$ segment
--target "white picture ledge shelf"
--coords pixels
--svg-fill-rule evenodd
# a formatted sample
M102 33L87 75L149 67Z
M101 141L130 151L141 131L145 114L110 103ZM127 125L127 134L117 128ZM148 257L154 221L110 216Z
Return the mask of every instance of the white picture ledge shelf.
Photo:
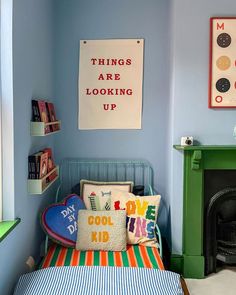
M58 179L59 175L59 166L57 166L46 175L43 178L39 179L28 179L28 193L31 194L42 194ZM55 172L56 171L57 171L57 175L52 181L48 182L47 183L47 178L52 174Z
M48 123L42 122L35 122L31 121L30 124L30 132L32 136L47 136L52 134L57 133L60 131L61 127L61 121L49 122ZM47 133L45 133L45 126L56 125L58 126L58 130Z

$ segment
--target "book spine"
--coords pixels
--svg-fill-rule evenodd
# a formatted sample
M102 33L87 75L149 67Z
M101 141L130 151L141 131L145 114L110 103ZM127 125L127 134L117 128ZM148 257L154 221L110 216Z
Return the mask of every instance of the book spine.
M46 148L45 147L44 152L48 154L48 166L47 173L49 173L53 168L54 170L55 165L53 159L52 153L52 149L50 148Z
M55 122L56 120L54 111L54 107L53 103L49 102L48 101L47 105L49 116L50 122ZM56 131L57 129L56 130L56 126L54 123L52 126L51 124L52 131Z
M40 115L38 106L38 102L36 100L32 100L32 121L39 122L40 122Z
M50 113L49 104L48 102L44 103L46 104L46 109L49 122L52 122L51 119ZM49 125L50 132L53 132L54 130L54 126L53 125Z
M48 154L47 152L43 152L40 157L40 165L39 178L40 178L44 177L47 173L47 166L48 158Z
M36 166L35 157L36 156L32 155L28 157L28 167L29 171L28 175L29 179L36 179Z
M31 164L29 160L28 161L28 179L32 179L31 172L32 174L31 168Z
M39 179L40 177L40 156L36 156L36 179Z
M38 100L38 105L40 117L40 121L46 123L50 122L49 121L49 119L47 113L46 105L45 101L41 100ZM45 134L51 133L50 132L50 128L47 124L47 126L45 126Z

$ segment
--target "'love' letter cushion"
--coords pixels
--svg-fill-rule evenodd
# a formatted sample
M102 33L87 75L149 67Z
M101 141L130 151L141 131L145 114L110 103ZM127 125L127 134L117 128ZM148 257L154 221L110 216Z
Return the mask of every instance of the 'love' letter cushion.
M80 210L78 216L78 233L76 247L77 250L92 250L115 251L122 251L126 250L127 243L126 232L126 213L124 210L114 211L100 211L84 210Z
M85 209L85 205L83 201L80 197L75 194L73 194L66 197L63 202L53 204L46 208L43 212L41 218L41 223L44 230L48 235L52 239L56 242L63 245L67 247L75 247L76 243L77 235L77 225L78 213L80 209Z
M161 196L160 195L148 196L136 196L131 193L127 193L120 191L114 191L111 198L111 210L126 210L127 216L127 244L141 244L147 246L154 247L158 247L157 240L155 234L155 228Z

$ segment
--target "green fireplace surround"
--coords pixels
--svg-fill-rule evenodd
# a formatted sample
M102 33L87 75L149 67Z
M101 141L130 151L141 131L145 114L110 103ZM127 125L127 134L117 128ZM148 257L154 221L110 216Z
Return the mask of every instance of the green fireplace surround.
M183 199L183 255L178 255L172 254L171 259L171 270L181 273L185 278L203 278L205 265L204 266L203 245L203 227L204 213L203 209L204 205L204 169L214 170L227 169L232 170L236 170L236 146L184 146L174 145L174 148L179 151L183 152L184 160L184 176Z

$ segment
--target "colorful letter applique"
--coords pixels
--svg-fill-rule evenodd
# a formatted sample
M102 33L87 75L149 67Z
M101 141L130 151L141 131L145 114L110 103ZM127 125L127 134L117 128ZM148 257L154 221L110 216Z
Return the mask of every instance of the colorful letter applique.
M144 244L142 245L157 247L157 242L155 236L155 225L157 218L161 195L150 196L146 196L140 197L141 196L136 196L131 193L124 192L120 191L115 191L117 192L113 192L111 199L111 210L116 210L125 209L127 214L126 223L128 237L127 244Z

